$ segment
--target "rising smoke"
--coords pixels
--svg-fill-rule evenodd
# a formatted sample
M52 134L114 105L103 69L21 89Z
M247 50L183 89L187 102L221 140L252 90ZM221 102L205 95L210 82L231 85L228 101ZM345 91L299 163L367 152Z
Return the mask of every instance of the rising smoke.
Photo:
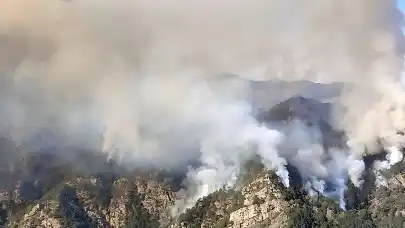
M322 0L286 0L216 1L156 0L113 1L101 0L55 1L3 0L0 12L0 133L31 150L58 145L65 145L103 151L111 157L131 166L146 166L169 167L186 166L197 158L202 166L190 168L187 181L191 184L189 196L184 202L179 202L179 208L187 207L197 198L224 186L233 186L241 168L241 164L255 154L260 155L266 167L276 171L285 185L290 185L286 163L297 165L300 173L314 189L323 193L326 180L335 186L334 194L342 199L348 175L355 185L360 187L364 163L361 158L366 153L379 153L381 144L384 148L400 148L405 140L400 131L405 128L404 110L405 96L400 81L403 63L402 15L397 11L393 0ZM324 83L335 82L352 83L352 88L341 96L340 103L347 108L342 121L335 121L334 126L345 131L350 139L347 148L336 148L327 153L320 145L320 136L316 128L310 129L297 122L291 126L292 134L288 135L257 122L252 114L252 107L247 99L242 99L248 92L245 86L234 83L217 83L215 76L223 72L235 73L244 78L295 80L305 79ZM280 150L284 145L290 145L290 149ZM267 96L278 96L269 90Z

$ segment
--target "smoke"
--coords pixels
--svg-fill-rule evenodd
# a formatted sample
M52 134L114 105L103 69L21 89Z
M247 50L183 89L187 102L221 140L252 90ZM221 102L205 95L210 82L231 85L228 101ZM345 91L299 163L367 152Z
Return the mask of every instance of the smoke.
M224 186L233 186L244 161L254 154L260 155L266 167L276 171L285 185L289 185L286 163L293 163L317 191L332 194L326 190L328 183L333 185L335 194L342 198L347 175L356 186L361 186L361 174L365 167L361 157L366 153L378 153L376 141L383 141L384 147L402 147L404 134L399 134L404 127L404 91L400 84L403 61L402 15L397 11L393 0L350 0L298 1L294 0L212 1L159 0L113 1L101 0L65 1L45 0L35 3L29 0L3 0L0 15L0 133L12 139L30 150L63 145L103 151L113 158L133 167L140 166L175 167L186 166L198 158L202 166L190 168L187 181L191 184L188 199L180 204L188 206L197 198ZM254 118L248 96L248 86L228 80L224 83L218 82L216 76L223 72L234 73L242 77L262 80L279 78L288 81L305 79L324 83L343 82L352 84L339 101L347 110L343 116L343 121L336 121L334 127L345 130L350 140L347 148L336 148L328 152L320 146L319 132L297 123L292 125L291 136L258 123ZM284 144L293 148L282 150ZM268 97L278 95L268 91Z
M376 182L377 186L387 186L387 182L382 172L385 170L389 170L392 166L402 161L403 159L403 155L401 151L398 148L394 147L390 147L386 149L387 151L386 160L384 161L375 161L373 165L374 166L374 170L373 170L376 177Z

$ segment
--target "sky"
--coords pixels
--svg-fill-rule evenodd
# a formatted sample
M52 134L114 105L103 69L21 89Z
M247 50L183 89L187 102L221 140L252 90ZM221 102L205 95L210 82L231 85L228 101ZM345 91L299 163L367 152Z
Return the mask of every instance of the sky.
M402 11L403 13L405 10L405 0L398 0L398 3L399 7Z
M397 0L397 4L398 4L400 10L405 14L405 0ZM403 26L403 31L405 34L405 29Z

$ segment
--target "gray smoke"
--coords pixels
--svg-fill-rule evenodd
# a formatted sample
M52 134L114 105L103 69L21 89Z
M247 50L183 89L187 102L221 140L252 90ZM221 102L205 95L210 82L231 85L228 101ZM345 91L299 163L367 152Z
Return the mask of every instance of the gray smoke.
M61 144L102 151L128 165L170 167L184 166L198 157L202 167L190 169L189 178L191 196L179 205L188 205L197 197L205 195L223 186L232 186L241 169L241 164L253 154L260 155L266 167L276 171L287 187L289 182L285 165L289 162L296 164L301 172L321 193L324 180L334 183L340 196L348 175L357 186L361 186L361 175L365 165L361 159L365 152L378 153L377 140L383 141L385 147L401 147L405 137L397 132L404 128L404 91L400 84L403 61L402 17L395 7L394 0L329 0L317 1L313 0L191 1L182 0L132 1L83 0L70 2L49 0L38 2L26 0L3 0L0 10L0 129L2 134L32 150ZM344 129L350 138L348 150L336 149L328 159L320 159L326 152L319 146L320 140L316 129L310 129L297 123L293 126L292 135L285 135L254 120L250 103L240 97L247 95L246 87L226 82L215 88L215 75L223 72L235 73L244 78L262 79L279 79L290 81L305 79L323 83L336 82L352 83L351 89L345 92L339 101L347 110L343 115L343 121L334 121L335 128ZM278 149L287 144L294 148L285 151ZM278 95L268 90L269 97Z

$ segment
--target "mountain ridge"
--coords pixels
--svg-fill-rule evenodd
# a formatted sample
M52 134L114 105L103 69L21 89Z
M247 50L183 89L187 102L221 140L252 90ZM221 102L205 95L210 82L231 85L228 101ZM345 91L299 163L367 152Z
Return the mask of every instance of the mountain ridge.
M365 175L367 185L360 189L355 188L350 182L344 198L349 206L347 211L340 209L338 203L321 195L310 197L300 180L293 180L293 185L289 188L284 187L274 172L266 170L258 158L253 158L245 164L238 183L239 188L218 190L198 200L195 205L176 218L171 217L170 211L179 197L177 191L182 187L180 181L182 177L164 170L128 170L96 153L57 148L40 152L25 152L10 140L2 139L0 153L4 159L1 162L2 173L0 195L0 222L3 227L48 227L52 228L67 227L109 227L113 228L124 227L172 227L242 228L259 227L334 227L375 227L399 227L405 224L405 204L400 200L405 194L405 178L403 161L396 165L388 176L389 187L375 188L375 174L369 168ZM337 141L342 141L344 136L334 130L327 120L330 104L301 96L294 96L257 115L258 121L263 123L280 122L287 124L294 119L298 119L307 125L321 126L321 130L326 136L328 132L336 133ZM370 164L382 157L368 157ZM326 140L325 145L333 145L330 141ZM398 204L395 210L390 204Z

